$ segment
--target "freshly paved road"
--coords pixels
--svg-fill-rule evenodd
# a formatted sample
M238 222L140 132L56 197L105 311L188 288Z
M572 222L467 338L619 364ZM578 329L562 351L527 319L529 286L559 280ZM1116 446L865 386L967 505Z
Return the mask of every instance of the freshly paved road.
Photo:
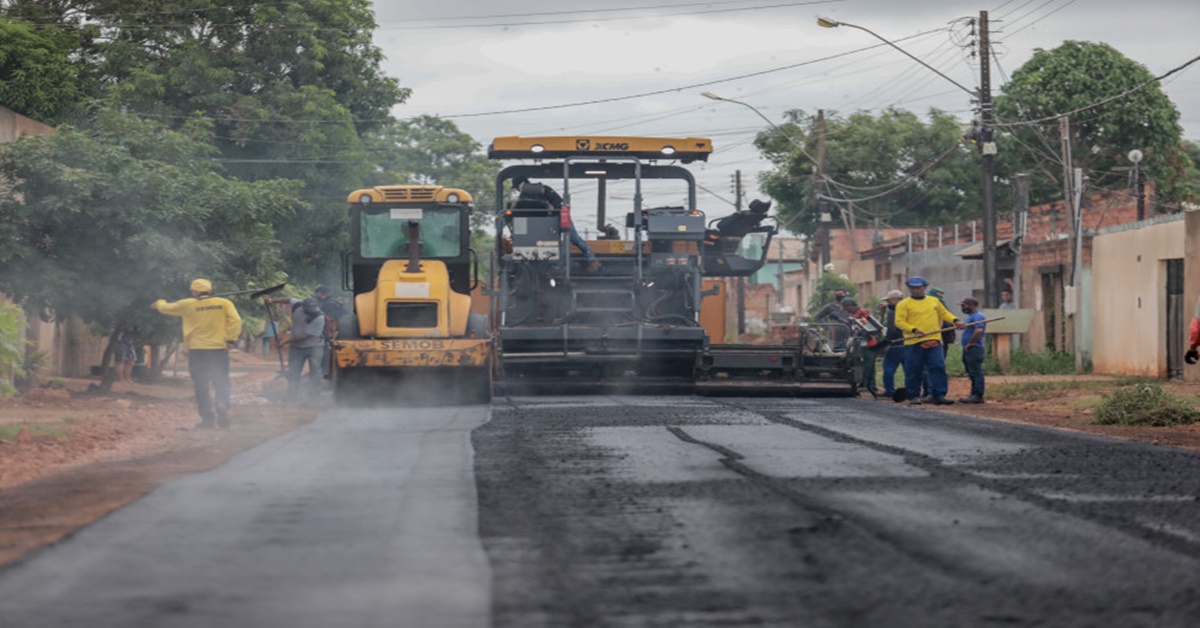
M239 456L218 469L167 484L54 547L0 573L0 626L7 628L82 626L99 628L184 627L303 628L425 626L468 627L489 625L491 572L477 535L477 512L469 432L487 420L486 406L405 410L330 410L313 423Z
M579 398L515 397L485 407L330 411L312 424L238 457L219 469L175 482L0 574L0 626L413 626L1200 626L1200 455L1168 449L991 422L862 400L604 396Z
M495 626L1200 626L1200 456L1173 450L977 420L866 400L667 398L609 397L593 399L520 398L494 408L492 421L474 433L483 540L493 565Z

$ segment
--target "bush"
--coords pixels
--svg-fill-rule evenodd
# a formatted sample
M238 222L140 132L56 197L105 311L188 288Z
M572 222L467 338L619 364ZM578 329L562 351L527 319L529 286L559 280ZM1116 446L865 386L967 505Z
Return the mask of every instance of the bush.
M992 385L988 387L988 398L997 401L1035 401L1049 399L1061 396L1063 392L1085 390L1099 390L1109 388L1109 383L1100 381L1082 381L1073 379L1058 381L1022 381Z
M1200 412L1186 401L1164 390L1156 383L1138 383L1130 386L1119 388L1110 395L1095 409L1094 422L1098 424L1111 425L1143 425L1159 427L1190 424L1200 420Z
M1011 362L1008 374L1018 375L1039 374L1073 374L1075 370L1074 355L1068 352L1054 351L1035 353L1023 349L1012 352Z
M25 330L25 322L23 314L19 307L11 303L0 304L0 396L13 395L16 391L12 379L24 377L26 373L22 367L25 356L27 342L24 336Z

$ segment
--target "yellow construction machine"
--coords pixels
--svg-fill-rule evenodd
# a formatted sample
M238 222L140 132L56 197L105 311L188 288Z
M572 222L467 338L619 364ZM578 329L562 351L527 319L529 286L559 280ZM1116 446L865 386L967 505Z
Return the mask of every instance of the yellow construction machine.
M472 312L472 291L479 292L478 258L469 247L472 198L465 190L426 185L395 185L356 190L348 196L353 224L352 249L343 260L343 287L354 294L353 316L339 322L337 338L332 342L331 374L338 403L354 403L372 399L426 402L488 403L492 396L492 343L485 314Z

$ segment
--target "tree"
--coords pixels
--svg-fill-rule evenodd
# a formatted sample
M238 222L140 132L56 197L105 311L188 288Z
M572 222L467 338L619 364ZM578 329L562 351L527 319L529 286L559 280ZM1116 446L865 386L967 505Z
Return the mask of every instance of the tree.
M344 202L347 192L367 184L378 168L363 139L395 123L389 111L407 98L409 91L381 72L382 52L370 40L376 26L369 0L309 0L305 2L249 3L238 0L163 0L150 5L119 0L13 0L7 8L7 15L36 16L40 22L57 21L62 29L76 34L79 47L74 54L84 61L103 89L94 97L179 130L197 118L211 122L211 140L229 175L249 182L285 178L303 181L304 209L273 226L283 243L288 268L295 274L327 279L349 238Z
M1182 191L1180 200L1195 204L1200 198L1200 144L1189 140L1183 140L1178 158L1171 165L1179 174L1184 186Z
M819 185L821 194L839 201L825 201L829 211L837 215L840 209L853 214L860 222L878 219L884 225L916 225L946 223L973 217L978 210L979 186L977 157L960 145L963 125L948 114L931 109L927 124L911 112L890 108L877 116L862 111L844 118L835 114L825 117L826 145L825 184ZM761 176L761 188L776 200L782 223L794 232L811 234L818 228L813 156L817 154L816 118L800 110L788 111L786 123L757 136L756 146L777 168ZM795 146L799 141L807 155Z
M1021 122L1055 117L1097 103L1135 89L1154 78L1148 69L1105 44L1069 40L1053 50L1039 50L1013 74L994 103L1000 125L998 173L1030 172L1032 194L1038 200L1061 199L1063 194L1059 123L1057 119L1033 125ZM1170 165L1179 158L1181 132L1178 110L1157 84L1153 82L1099 107L1090 108L1069 117L1073 167L1082 168L1092 187L1107 188L1126 187L1129 163L1126 156L1131 149L1140 149L1147 155L1142 165L1158 186L1158 195L1165 201L1178 201L1185 195L1181 173Z
M388 160L379 164L393 183L425 183L465 189L474 198L476 210L472 217L472 225L477 229L490 227L495 205L495 178L500 169L500 164L487 158L481 151L481 145L472 137L460 131L453 122L431 116L421 116L400 122L379 139L383 145L395 149Z
M71 47L67 35L53 26L39 27L19 21L0 18L0 104L25 116L51 124L59 122L77 109L83 98L80 73L70 58Z
M153 299L186 297L186 285L197 275L215 280L218 290L267 285L281 280L280 248L270 225L302 208L294 181L241 182L223 175L220 165L211 158L210 130L199 124L174 132L128 115L102 109L87 130L64 126L48 137L26 137L0 146L0 178L11 183L0 195L0 290L33 312L60 319L75 316L106 330L133 329L139 339L159 344L178 336L178 324L148 309Z

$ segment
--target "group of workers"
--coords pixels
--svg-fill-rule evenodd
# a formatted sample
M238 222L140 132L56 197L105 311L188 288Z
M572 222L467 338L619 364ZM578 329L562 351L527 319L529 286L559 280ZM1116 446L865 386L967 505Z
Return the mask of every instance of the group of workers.
M878 397L875 373L876 358L883 353L883 395L896 401L908 400L910 404L948 405L955 402L947 397L949 384L946 365L949 344L956 341L956 332L961 333L962 361L971 385L969 394L959 399L961 403L979 404L984 402L985 385L983 367L985 355L984 339L986 324L977 299L968 296L959 303L963 318L951 313L945 303L945 294L921 277L913 276L906 281L909 297L898 290L892 290L886 294L881 323L843 289L834 289L834 302L823 307L815 317L817 321L833 320L847 324L859 338L863 361L862 378L868 392ZM906 385L901 389L895 388L895 373L902 365Z
M229 349L235 348L242 329L242 319L231 300L213 294L210 280L199 278L190 283L191 297L170 303L160 298L150 306L162 314L181 318L184 343L188 353L188 368L193 384L200 421L195 427L201 429L229 426L231 401L229 367ZM302 396L315 394L328 367L329 319L336 320L345 310L326 286L317 286L312 297L303 300L285 297L263 299L269 308L272 304L286 304L292 307L292 324L286 338L277 341L289 346L288 381L288 399L295 400ZM309 367L308 384L301 379L305 364Z

